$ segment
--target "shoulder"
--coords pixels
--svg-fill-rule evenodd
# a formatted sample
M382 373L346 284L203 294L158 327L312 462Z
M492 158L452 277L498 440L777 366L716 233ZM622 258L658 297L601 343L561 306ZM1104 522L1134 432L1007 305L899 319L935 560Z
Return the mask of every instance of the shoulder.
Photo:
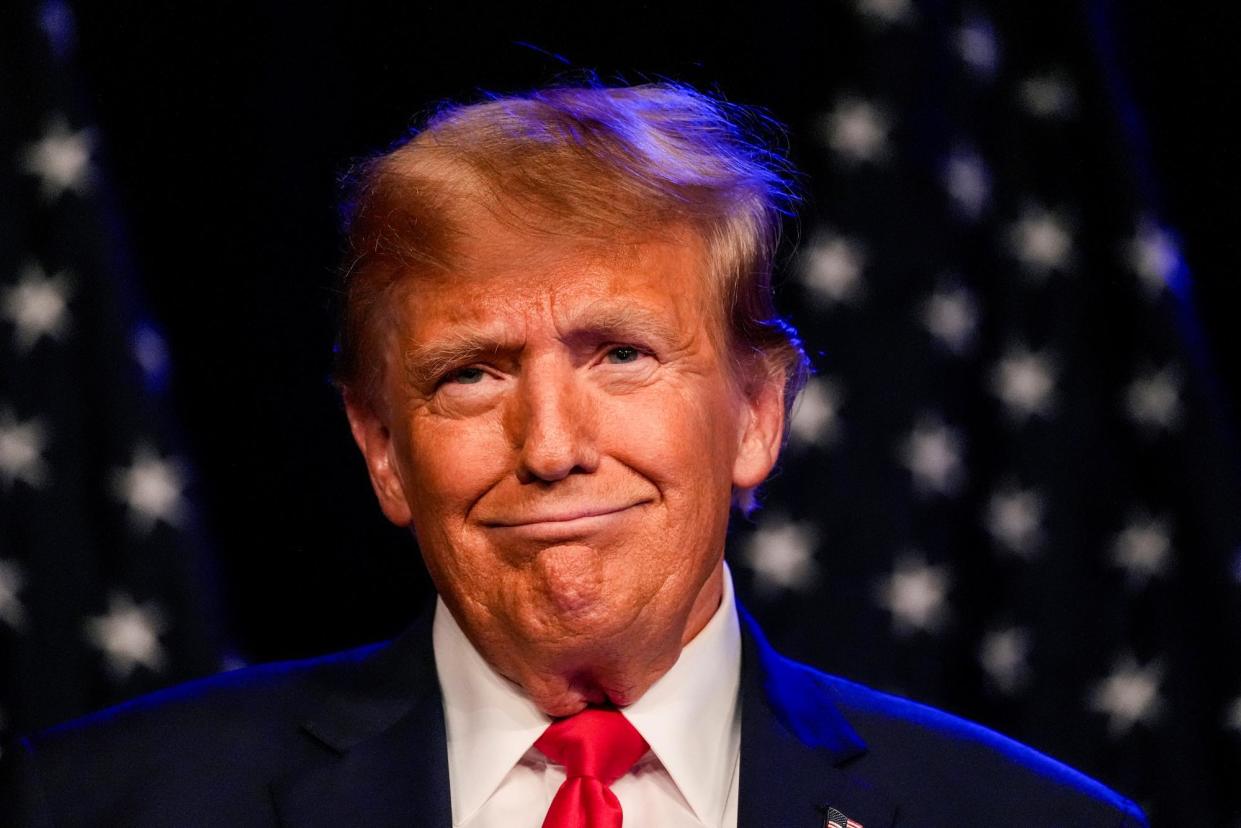
M255 666L216 675L168 688L66 723L27 738L30 745L40 751L55 750L62 746L81 747L119 742L136 749L151 737L165 739L174 732L185 743L194 743L200 734L216 744L242 738L264 740L263 730L282 728L287 722L311 713L322 701L347 688L363 668L389 645L375 644L327 656Z
M140 814L176 813L177 808L205 807L225 821L244 824L268 806L267 783L320 757L324 748L306 733L316 720L334 715L339 698L361 699L362 716L400 693L392 688L391 671L376 668L387 659L392 644L377 644L323 657L251 667L179 685L26 737L5 751L0 782L0 814L15 824L40 824L31 814L55 818L55 824L99 824L113 818L140 824Z
M819 673L817 677L868 747L864 760L915 798L944 801L967 795L974 807L991 810L997 819L1023 812L1027 815L1042 813L1050 824L1081 824L1146 825L1145 817L1134 803L1088 776L1032 748L988 728L933 707L873 689L842 678Z
M903 822L919 825L1055 825L1146 826L1145 817L1137 806L1100 783L1039 752L990 729L941 710L824 673L780 655L768 643L754 619L742 610L743 648L743 687L748 698L765 704L750 706L751 717L761 717L761 709L769 707L781 729L793 735L796 742L826 759L864 789L881 792L900 809ZM761 733L767 725L756 719L751 731Z

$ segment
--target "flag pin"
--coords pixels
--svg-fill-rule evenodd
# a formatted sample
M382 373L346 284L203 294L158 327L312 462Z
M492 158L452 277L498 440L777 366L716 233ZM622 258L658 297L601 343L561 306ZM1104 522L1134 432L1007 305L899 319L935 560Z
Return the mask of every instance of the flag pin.
M825 812L823 828L865 828L862 824L854 820L850 819L843 813L837 809L829 806Z

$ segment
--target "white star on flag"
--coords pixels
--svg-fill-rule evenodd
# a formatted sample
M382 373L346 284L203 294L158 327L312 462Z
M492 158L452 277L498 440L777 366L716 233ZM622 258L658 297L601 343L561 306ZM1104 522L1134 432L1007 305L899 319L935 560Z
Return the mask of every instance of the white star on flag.
M888 135L891 125L885 112L877 106L860 98L847 97L838 101L834 109L823 118L822 127L826 142L834 152L844 160L851 163L874 162L882 161L888 153Z
M25 609L20 599L19 594L24 585L24 576L21 569L15 561L0 559L0 621L8 625L11 629L19 631L25 627L26 617Z
M878 605L891 612L894 632L901 635L907 635L918 631L933 632L941 628L947 619L946 597L951 580L945 567L929 565L920 553L910 552L898 559L893 572L878 584L876 594Z
M989 204L991 192L991 183L990 174L984 161L979 155L971 150L960 148L950 154L944 161L941 178L946 191L961 214L971 220L978 220Z
M1170 366L1160 370L1146 373L1134 380L1126 389L1125 406L1129 416L1138 426L1154 431L1172 429L1178 423L1182 411L1180 393L1181 382L1178 372Z
M920 493L934 493L950 496L956 494L964 483L965 473L961 457L963 440L958 431L942 423L938 418L928 415L919 420L900 450L901 458L912 475L915 486Z
M912 0L857 0L858 11L869 19L885 24L906 23L912 20L914 12Z
M45 428L37 418L19 423L11 409L0 409L0 477L6 489L19 480L34 488L41 488L48 480L48 470L42 456L46 445L47 433Z
M1114 564L1124 569L1131 586L1143 587L1151 578L1163 575L1171 562L1172 553L1170 524L1167 518L1156 518L1143 513L1134 516L1116 538L1112 546L1112 560Z
M1027 630L1019 627L1010 627L991 631L984 637L979 653L980 663L990 680L1001 692L1011 695L1026 686L1032 673L1027 659L1031 648L1031 636Z
M1046 416L1053 407L1056 369L1054 362L1049 356L1032 351L1021 345L1012 346L992 371L992 388L1004 404L1010 416L1019 421L1023 421L1034 415Z
M1041 277L1053 270L1063 269L1070 263L1073 247L1073 238L1067 221L1057 214L1039 207L1030 207L1023 211L1022 215L1009 229L1009 243L1013 253L1032 275Z
M17 349L24 352L30 350L42 337L61 338L68 324L68 300L71 294L70 281L67 274L62 271L49 278L38 264L30 263L24 267L17 284L5 290L0 305L0 313L14 325Z
M941 343L951 351L959 355L968 352L974 341L978 323L978 305L972 293L966 288L959 286L941 286L935 291L924 305L922 317L924 327Z
M1059 72L1031 77L1020 83L1018 96L1021 103L1027 111L1036 117L1054 119L1061 119L1071 115L1076 107L1076 93L1067 80Z
M74 133L70 131L64 117L56 117L50 123L42 138L30 146L24 154L21 166L25 172L38 176L42 182L42 192L45 199L51 202L69 189L80 194L87 190L91 182L90 156L93 148L93 131L87 127Z
M1230 705L1226 713L1225 720L1225 725L1227 728L1241 732L1241 696L1238 696Z
M790 522L786 518L775 516L767 520L751 537L746 546L745 561L754 572L756 587L768 593L780 590L807 590L818 581L818 567L813 554L817 538L812 524Z
M1129 265L1139 278L1148 295L1157 296L1173 279L1181 265L1181 255L1174 238L1151 219L1145 219L1140 222L1134 237L1126 244L1126 252Z
M1149 724L1159 717L1163 702L1158 691L1164 669L1157 659L1142 666L1130 655L1126 655L1116 663L1112 673L1091 690L1089 702L1091 710L1108 715L1108 732L1114 739L1123 736L1139 723Z
M854 303L863 296L862 273L865 264L865 254L858 243L842 236L822 232L803 256L801 270L803 283L819 298L831 305L838 303Z
M844 393L838 381L824 377L815 377L808 382L797 399L789 427L791 437L799 443L826 446L832 445L839 439L841 428L838 413L844 399Z
M958 31L956 41L958 53L967 66L978 76L989 80L994 76L998 68L1000 56L998 41L994 27L990 21L980 16L975 15L970 17Z
M85 624L86 638L102 651L114 676L119 680L126 680L138 666L143 666L154 672L161 672L167 660L158 637L168 629L162 611L154 602L136 604L130 595L115 591L109 597L108 612L104 615L88 619Z
M140 531L149 532L159 520L172 527L180 527L186 515L187 505L182 494L186 484L181 464L177 459L162 459L147 447L141 445L135 452L133 465L114 472L114 492L127 505L131 521Z
M1029 558L1037 552L1042 541L1043 499L1036 491L1011 487L994 494L990 500L987 511L986 528L996 542L1009 551L1023 558Z

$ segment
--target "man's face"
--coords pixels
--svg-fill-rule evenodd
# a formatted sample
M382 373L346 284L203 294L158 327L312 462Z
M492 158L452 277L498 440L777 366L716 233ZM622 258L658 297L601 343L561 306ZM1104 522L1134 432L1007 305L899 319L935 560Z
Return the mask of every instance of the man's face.
M772 467L779 438L781 410L778 390L747 393L732 379L717 308L708 291L700 243L688 237L606 250L537 240L495 227L454 274L413 279L404 298L385 369L385 409L377 414L350 404L350 417L385 512L395 523L412 526L437 589L467 634L492 665L524 688L549 714L572 712L587 702L629 703L666 669L719 605L724 541L732 487L757 485Z

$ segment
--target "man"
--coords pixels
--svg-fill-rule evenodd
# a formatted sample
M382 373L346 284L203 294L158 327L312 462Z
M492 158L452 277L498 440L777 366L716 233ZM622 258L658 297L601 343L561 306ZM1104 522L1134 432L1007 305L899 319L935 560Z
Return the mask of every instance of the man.
M416 136L358 171L350 197L340 380L350 425L385 516L413 530L439 596L435 610L395 642L309 662L254 668L166 692L25 741L8 753L9 824L616 826L1142 825L1135 806L1065 767L977 726L788 662L773 652L735 602L722 550L731 507L747 508L778 457L789 407L806 376L806 360L792 331L773 312L769 277L781 219L788 206L787 175L765 144L749 137L747 113L680 87L662 84L630 88L557 88L444 111Z

